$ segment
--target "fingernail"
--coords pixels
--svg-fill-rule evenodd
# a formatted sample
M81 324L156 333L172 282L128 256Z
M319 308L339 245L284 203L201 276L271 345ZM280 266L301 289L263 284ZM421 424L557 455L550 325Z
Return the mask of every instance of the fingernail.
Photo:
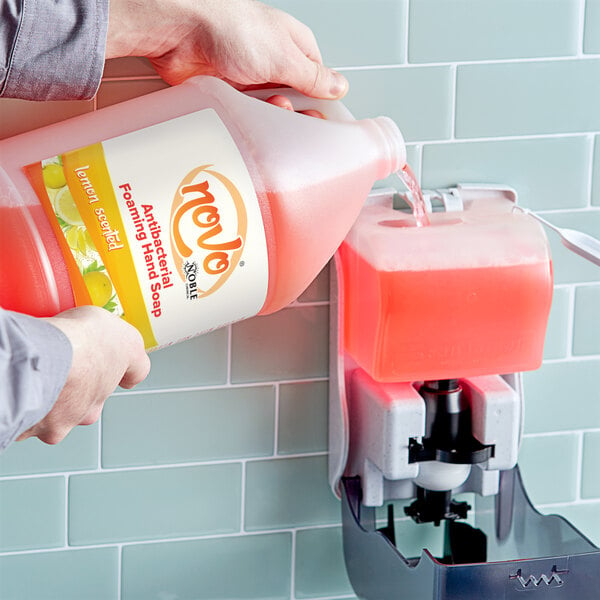
M348 87L348 82L344 76L336 71L332 71L332 77L333 81L330 90L330 94L334 97L339 97L343 96L346 92Z

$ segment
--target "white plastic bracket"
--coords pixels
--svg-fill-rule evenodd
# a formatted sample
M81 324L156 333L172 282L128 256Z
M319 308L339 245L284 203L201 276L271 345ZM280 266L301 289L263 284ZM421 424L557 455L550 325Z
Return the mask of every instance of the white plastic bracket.
M453 212L465 210L473 201L481 202L486 200L505 199L517 203L517 194L515 190L508 186L498 184L468 183L446 188L438 188L433 190L423 189L423 196L427 211L432 212L438 211ZM409 192L399 192L382 188L372 192L370 196L380 198L384 196L396 195L409 205L408 198Z

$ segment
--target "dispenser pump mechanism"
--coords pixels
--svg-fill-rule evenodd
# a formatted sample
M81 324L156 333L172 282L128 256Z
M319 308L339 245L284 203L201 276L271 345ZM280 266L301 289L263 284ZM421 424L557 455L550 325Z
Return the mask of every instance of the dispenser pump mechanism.
M494 446L481 444L472 434L472 422L470 405L464 394L458 379L427 381L420 387L419 392L425 402L425 435L420 443L415 437L409 440L409 463L422 463L416 482L417 486L417 498L410 506L405 508L405 513L418 523L433 522L438 526L442 520L464 519L471 507L465 502L454 502L451 497L451 491L464 483L470 473L470 465L486 462L494 456Z

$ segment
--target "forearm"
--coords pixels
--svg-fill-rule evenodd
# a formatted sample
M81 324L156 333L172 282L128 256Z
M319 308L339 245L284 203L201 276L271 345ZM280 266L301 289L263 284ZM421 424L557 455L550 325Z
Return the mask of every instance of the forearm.
M0 0L2 15L0 22L0 96L39 100L85 99L93 97L97 90L102 76L108 19L108 0L92 0L84 2L77 0Z
M70 342L60 330L44 320L0 309L0 452L4 449L22 433L43 419L52 408L67 378L71 366L72 350Z

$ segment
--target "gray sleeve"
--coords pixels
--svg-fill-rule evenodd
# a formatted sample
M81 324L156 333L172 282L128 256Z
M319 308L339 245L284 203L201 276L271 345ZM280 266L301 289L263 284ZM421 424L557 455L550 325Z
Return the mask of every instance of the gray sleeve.
M0 309L0 453L22 433L44 418L51 409L65 382L71 365L72 349L68 338L57 328L46 321L17 313Z
M89 99L96 93L102 76L108 24L108 0L0 0L0 96L33 100Z

